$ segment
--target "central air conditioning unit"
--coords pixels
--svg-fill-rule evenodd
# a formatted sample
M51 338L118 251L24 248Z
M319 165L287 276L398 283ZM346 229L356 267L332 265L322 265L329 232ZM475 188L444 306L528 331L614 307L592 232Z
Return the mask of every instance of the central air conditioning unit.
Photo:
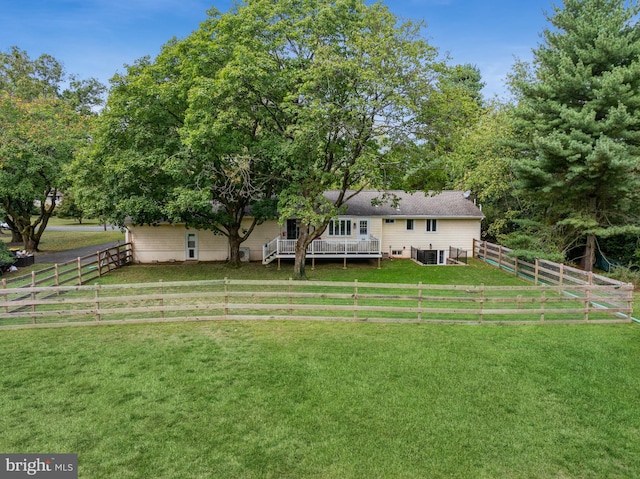
M249 262L250 260L250 248L248 247L241 247L239 252L240 260L240 261L245 262Z

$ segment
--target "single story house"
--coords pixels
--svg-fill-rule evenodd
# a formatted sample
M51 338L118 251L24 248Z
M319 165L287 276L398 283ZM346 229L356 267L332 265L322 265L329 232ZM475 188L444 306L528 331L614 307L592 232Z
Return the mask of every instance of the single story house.
M480 239L482 212L462 191L443 191L436 194L414 193L391 191L396 200L381 201L382 192L366 189L347 201L344 212L330 222L323 234L309 246L307 258L383 258L412 258L412 250L421 252L421 261L427 264L446 264L452 250L472 253L474 239ZM225 261L229 255L227 237L209 231L188 229L181 225L167 223L156 226L128 226L127 241L132 243L133 259L139 263L186 261ZM241 248L241 258L246 261L261 261L266 264L276 259L293 259L297 234L297 223L294 217L279 224L277 220L269 220L257 226ZM329 191L324 194L330 201L336 197L338 191Z

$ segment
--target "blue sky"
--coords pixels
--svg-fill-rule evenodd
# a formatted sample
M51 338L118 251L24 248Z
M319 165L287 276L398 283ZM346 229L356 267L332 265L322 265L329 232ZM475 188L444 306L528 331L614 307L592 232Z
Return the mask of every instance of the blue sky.
M153 57L159 53L161 46L173 37L183 38L196 29L206 17L206 12L212 5L226 13L234 0L0 0L0 50L5 51L14 45L26 50L33 59L43 53L50 54L63 63L67 72L76 74L82 78L94 77L106 84L113 73L125 71L124 66L145 55ZM383 0L389 9L400 18L424 21L427 25L423 36L444 55L448 53L453 63L471 63L479 68L487 85L483 93L490 97L494 95L505 97L504 81L516 58L531 60L531 50L541 42L540 33L549 26L543 12L552 12L552 4L561 4L560 0Z

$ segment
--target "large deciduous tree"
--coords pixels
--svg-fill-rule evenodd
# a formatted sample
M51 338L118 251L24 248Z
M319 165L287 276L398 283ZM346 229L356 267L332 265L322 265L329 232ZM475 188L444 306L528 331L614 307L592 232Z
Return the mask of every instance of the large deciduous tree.
M639 230L640 180L638 173L640 146L640 26L637 22L640 6L623 0L564 0L562 7L554 7L553 15L547 17L552 27L544 31L543 42L534 52L533 68L521 63L516 66L512 84L518 104L516 125L523 140L519 151L525 157L516 162L516 172L524 190L538 206L542 218L562 236L565 248L575 241L581 241L585 246L581 264L589 271L593 266L597 238Z
M255 0L239 6L231 13L217 20L216 40L230 45L229 58L221 74L224 92L239 102L245 116L248 111L274 140L273 165L287 181L278 196L278 208L281 218L296 218L298 223L294 276L305 277L306 247L324 231L330 220L338 215L348 197L366 187L384 187L385 166L397 148L417 139L419 114L434 92L436 51L419 37L420 26L409 23L399 24L398 19L379 3L368 5L362 0L311 0L303 2ZM322 194L329 189L336 189L340 192L331 202Z
M227 234L233 255L254 226L241 231L241 219L250 206L257 221L275 212L270 201L277 197L279 218L297 218L300 228L296 251L295 276L304 277L306 247L336 217L351 191L384 186L385 161L397 147L415 141L420 132L418 117L432 97L437 70L434 66L437 52L419 37L420 26L398 23L398 19L379 3L368 5L362 0L323 0L289 1L252 0L237 5L224 15L213 9L201 28L183 40L170 42L154 62L144 59L129 68L126 75L116 77L96 137L96 147L79 168L100 173L93 175L112 200L105 205L120 224L126 215L135 223L152 223L164 218ZM336 201L330 203L322 194L329 189L341 190Z
M114 76L108 100L95 129L95 143L73 164L74 194L83 207L100 213L116 224L124 226L127 221L137 224L155 224L162 221L181 223L227 236L230 248L229 265L240 265L240 246L259 222L274 215L272 192L280 178L271 175L269 147L271 140L249 109L241 109L242 97L235 92L227 95L220 76L227 60L227 45L217 39L219 35L209 22L186 39L169 41L154 62L146 57L127 67L127 74ZM250 208L253 220L247 225L242 222ZM218 18L218 12L211 11L212 18Z
M527 212L528 204L519 197L514 187L514 177L511 163L514 153L511 145L513 135L512 106L489 101L483 112L475 123L459 136L451 152L446 157L450 182L446 187L455 189L468 190L481 205L486 218L483 235L491 241L504 241L504 235L514 229L514 223Z
M4 210L15 240L22 240L27 251L37 251L43 233L55 208L55 198L64 181L63 167L72 161L73 154L80 144L88 140L87 117L92 114L92 108L99 104L104 87L94 80L81 81L73 77L67 78L61 65L51 56L43 55L32 61L27 53L14 46L8 53L0 53L0 204Z

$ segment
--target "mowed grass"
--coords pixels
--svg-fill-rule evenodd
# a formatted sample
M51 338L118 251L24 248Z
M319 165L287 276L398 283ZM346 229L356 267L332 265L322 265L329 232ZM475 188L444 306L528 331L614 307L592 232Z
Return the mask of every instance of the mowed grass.
M2 419L1 452L78 452L80 478L628 478L640 471L640 330L636 324L606 325L501 327L297 322L221 322L217 323L182 323L4 331L0 336L0 415Z
M0 452L77 452L80 478L631 478L640 470L640 325L464 326L421 324L399 324L237 321L233 322L177 323L2 331L0 335L0 416L2 420ZM421 267L409 261L384 261L378 271L376 263L323 263L307 271L310 280L493 285L529 284L475 260L467 267ZM209 279L288 279L293 266L249 264L235 270L220 264L127 266L100 279L104 284Z
M125 239L125 235L121 231L108 229L107 231L94 232L86 231L75 231L71 232L63 231L45 231L39 248L41 253L49 253L61 251L112 242L120 241L124 243ZM72 240L72 246L69 244Z
M377 261L352 261L347 263L347 269L343 267L342 261L324 262L317 262L314 270L309 263L306 268L307 279L311 281L371 282L376 283L434 284L493 285L531 285L531 283L507 274L497 268L470 258L468 266L422 266L410 260L385 260L381 262L381 269L377 268ZM225 278L243 280L285 280L293 277L293 262L283 262L280 271L275 263L264 266L260 262L244 263L240 269L229 268L225 263L171 264L157 264L137 265L116 270L101 279L102 284L138 283L162 281L183 281L221 279Z

